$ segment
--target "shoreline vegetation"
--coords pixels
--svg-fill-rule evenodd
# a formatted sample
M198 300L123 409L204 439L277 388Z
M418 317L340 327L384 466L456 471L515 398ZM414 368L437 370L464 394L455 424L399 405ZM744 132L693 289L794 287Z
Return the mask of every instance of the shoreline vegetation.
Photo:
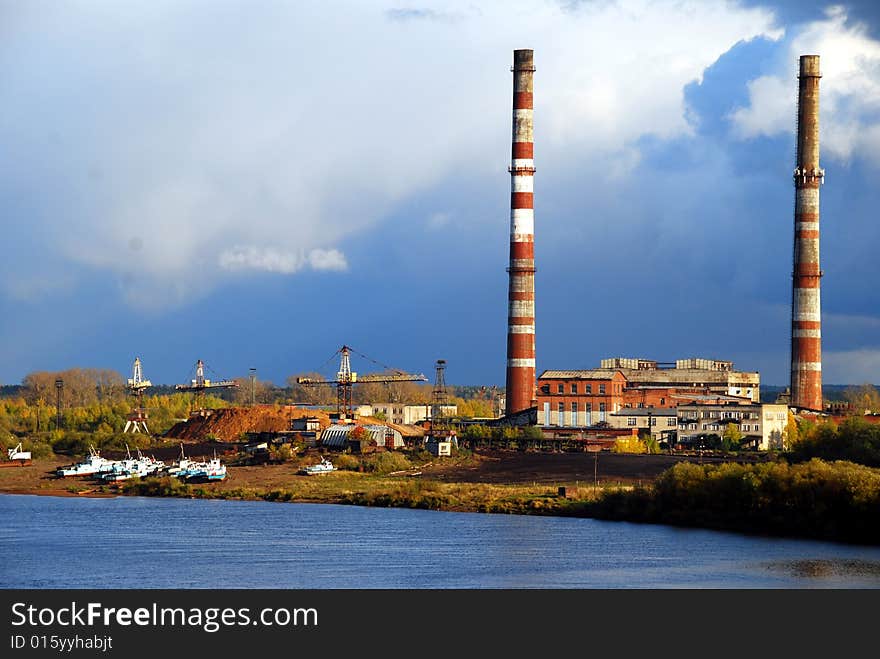
M483 513L552 515L680 526L755 534L865 544L880 544L880 470L846 461L825 461L815 458L793 465L781 460L752 464L725 462L709 464L681 461L646 483L564 481L520 483L444 481L414 467L396 472L364 471L364 465L388 453L357 458L358 470L354 470L353 456L347 456L349 468L317 476L300 476L290 464L230 467L231 478L221 483L188 484L171 477L150 477L113 485L99 485L84 479L59 479L49 476L57 461L39 460L29 467L0 469L0 493L45 494L60 496L146 496L305 503L322 503ZM400 467L402 455L385 462ZM458 466L465 469L470 462L465 457Z

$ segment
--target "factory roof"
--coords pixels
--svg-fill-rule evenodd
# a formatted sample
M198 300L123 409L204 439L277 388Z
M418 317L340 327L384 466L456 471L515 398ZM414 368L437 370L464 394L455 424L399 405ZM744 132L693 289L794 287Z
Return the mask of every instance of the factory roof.
M625 417L659 416L664 416L675 417L678 413L676 408L658 408L649 407L645 408L621 408L619 411L611 413L611 416Z
M584 369L582 370L545 370L539 377L539 379L612 379L616 374L621 373L621 369Z

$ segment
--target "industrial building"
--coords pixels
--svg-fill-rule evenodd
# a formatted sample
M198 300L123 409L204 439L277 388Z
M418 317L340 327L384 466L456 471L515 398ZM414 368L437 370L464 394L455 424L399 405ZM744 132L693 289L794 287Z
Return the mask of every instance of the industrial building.
M783 449L788 421L788 406L783 404L743 404L734 402L723 404L686 404L678 408L678 426L677 443L685 445L692 443L701 435L722 435L727 424L735 423L743 436L740 444L762 450Z
M609 414L616 412L623 407L623 391L626 385L626 378L619 370L607 369L593 370L545 370L538 379L537 396L538 403L537 422L540 426L556 426L587 427L607 422Z
M677 405L668 403L671 397L682 392L699 392L747 398L755 402L760 402L760 376L758 372L742 372L734 370L732 361L696 358L681 359L668 363L644 359L622 358L601 359L602 369L617 369L624 375L628 383L624 405L636 407L641 403L645 406L652 405L661 407Z
M371 403L357 406L354 411L356 416L382 418L394 424L412 425L432 418L434 405L430 404L423 404L417 405L398 403ZM442 417L456 416L458 409L457 405L452 404L440 405Z
M733 362L727 361L696 359L683 359L669 364L643 359L612 358L601 360L602 368L582 370L545 370L538 379L537 393L538 405L538 425L545 426L587 427L612 421L610 415L629 409L671 409L707 396L714 399L722 398L757 403L760 399L760 378L758 372L740 372L733 370Z
M534 57L532 50L514 50L513 117L511 175L510 244L505 422L527 419L526 411L533 415L538 425L555 433L594 428L649 430L652 434L670 436L674 430L685 438L704 432L712 432L733 421L757 448L782 447L788 407L760 405L760 373L735 371L732 361L697 358L679 359L673 362L621 357L602 359L598 369L546 370L535 380L534 189L533 91ZM799 77L796 162L794 171L795 207L791 342L791 405L795 410L823 411L821 373L821 318L819 284L822 273L819 264L819 187L824 181L824 171L819 165L819 56L806 54L799 59Z
M358 426L354 424L333 424L324 430L320 436L320 443L322 447L340 450L346 450L350 449L357 452L364 448L349 436L356 427L362 427L368 434L370 440L374 441L377 447L388 449L404 448L405 444L401 432L389 426L381 425L368 425Z
M609 426L614 429L625 429L634 430L638 435L649 434L659 441L667 441L676 435L678 419L678 410L674 408L661 408L647 407L645 408L625 408L613 413L608 416Z

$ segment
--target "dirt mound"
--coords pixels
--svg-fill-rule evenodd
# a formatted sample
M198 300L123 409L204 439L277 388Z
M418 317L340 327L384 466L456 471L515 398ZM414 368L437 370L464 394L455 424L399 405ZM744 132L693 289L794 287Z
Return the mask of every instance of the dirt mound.
M323 429L330 425L329 417L326 412L287 406L264 405L251 407L236 407L204 411L204 416L193 416L189 420L176 424L164 436L170 438L194 441L202 441L210 436L225 441L238 441L243 433L254 432L275 432L289 430L291 420L302 417L317 417Z

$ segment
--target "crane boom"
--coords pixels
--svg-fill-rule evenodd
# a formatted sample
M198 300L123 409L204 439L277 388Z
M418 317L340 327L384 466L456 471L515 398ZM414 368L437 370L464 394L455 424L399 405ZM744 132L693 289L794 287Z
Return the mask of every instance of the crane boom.
M424 374L413 374L400 371L393 373L382 373L368 374L361 376L351 370L350 363L350 356L351 348L344 345L339 351L341 358L340 368L336 380L319 380L314 378L302 377L297 377L297 384L309 386L333 385L337 387L337 411L341 418L350 415L352 410L352 385L356 383L382 383L420 381L428 381Z

